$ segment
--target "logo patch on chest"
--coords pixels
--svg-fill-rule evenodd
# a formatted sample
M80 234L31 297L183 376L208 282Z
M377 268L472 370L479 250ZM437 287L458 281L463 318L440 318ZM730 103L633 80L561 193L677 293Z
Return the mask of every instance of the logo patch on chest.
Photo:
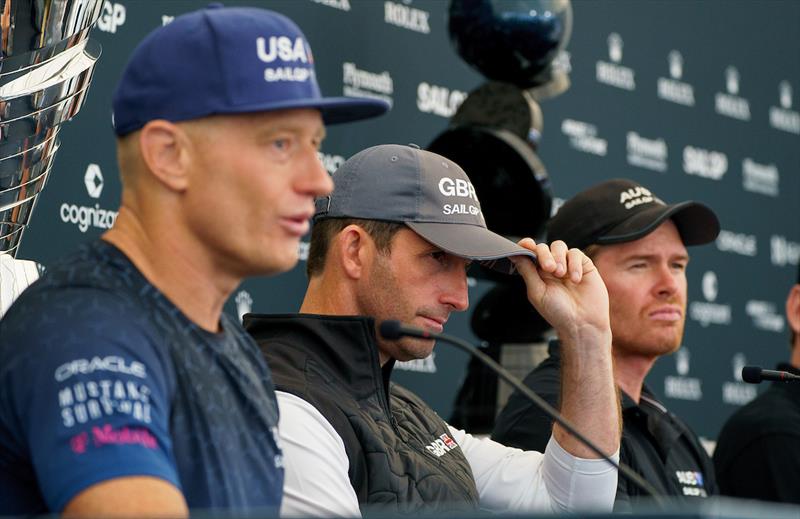
M707 497L707 493L704 487L703 489L704 481L703 474L698 471L676 471L675 473L678 481L682 486L683 495L688 496Z
M426 446L427 450L439 458L451 450L458 448L458 444L447 434L445 433Z

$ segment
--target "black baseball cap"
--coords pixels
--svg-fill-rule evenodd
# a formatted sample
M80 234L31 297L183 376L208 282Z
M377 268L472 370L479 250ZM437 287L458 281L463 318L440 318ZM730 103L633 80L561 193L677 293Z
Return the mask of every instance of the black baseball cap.
M535 259L534 253L487 229L481 207L473 186L464 170L451 160L413 145L399 145L389 144L371 147L356 154L345 162L333 175L335 188L330 196L317 199L315 221L331 218L355 218L403 223L423 238L445 251L457 256L479 261L489 268L508 273L514 272L514 265L507 259L512 256L527 256Z
M713 211L705 205L694 201L686 201L675 204L667 204L648 189L632 180L624 179L612 179L596 185L576 195L563 204L557 213L547 224L548 241L563 240L568 246L583 249L592 244L604 245L634 241L646 236L668 219L673 220L685 246L700 245L715 240L720 230L719 220Z

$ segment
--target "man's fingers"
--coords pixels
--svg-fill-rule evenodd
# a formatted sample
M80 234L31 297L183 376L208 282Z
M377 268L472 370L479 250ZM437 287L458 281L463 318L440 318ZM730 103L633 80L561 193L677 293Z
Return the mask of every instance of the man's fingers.
M555 270L551 272L555 277L561 277L568 273L567 254L568 248L565 242L557 240L550 244L550 251L556 264Z
M580 283L584 274L584 269L591 265L591 261L579 249L573 248L567 252L567 261L569 269L569 278L574 283ZM585 260L589 261L588 265Z

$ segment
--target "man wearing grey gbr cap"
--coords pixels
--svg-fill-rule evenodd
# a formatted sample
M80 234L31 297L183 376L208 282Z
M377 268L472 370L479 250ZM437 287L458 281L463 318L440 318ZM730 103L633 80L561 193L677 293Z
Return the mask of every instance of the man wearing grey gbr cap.
M684 328L687 292L686 270L689 258L686 247L714 241L719 231L719 223L713 211L702 204L690 201L668 205L647 188L627 179L614 179L596 185L569 199L548 223L547 230L550 239L560 239L583 250L594 262L608 289L613 337L614 377L622 392L623 432L620 460L632 467L661 494L689 500L704 497L717 492L712 464L697 437L686 424L664 407L644 384L645 377L659 357L674 352L680 347ZM499 441L522 448L536 448L544 444L552 421L530 405L521 394L515 392L497 418L492 437ZM554 340L550 345L550 357L525 378L524 382L554 406L558 405L559 363L563 363L564 347ZM614 509L625 510L640 497L639 489L621 477Z
M376 335L376 324L389 318L440 333L451 312L468 309L466 269L472 260L510 273L512 263L526 280L530 302L562 335L565 348L563 414L608 453L618 451L620 423L611 372L608 302L605 287L588 257L558 241L549 246L525 239L518 245L487 230L475 191L463 170L449 159L411 146L381 145L357 153L334 173L335 192L318 200L308 263L309 285L299 316L245 315L245 327L255 337L273 370L281 414L279 429L285 457L286 477L282 515L357 516L370 506L405 513L474 509L555 511L611 508L617 477L615 469L557 426L544 452L522 452L450 427L416 395L388 381L395 362L428 357L434 341L409 338L391 342Z
M288 17L258 8L224 8L218 5L180 16L149 34L134 50L113 96L113 110L123 194L117 220L107 233L54 266L18 299L0 323L0 515L29 515L56 512L71 516L183 517L190 509L278 510L284 479L281 450L276 435L278 411L270 372L255 343L236 320L222 312L222 306L245 276L278 274L296 265L300 238L307 232L316 197L329 193L333 183L317 157L326 125L385 113L387 106L383 101L322 97L316 82L313 57L303 33Z

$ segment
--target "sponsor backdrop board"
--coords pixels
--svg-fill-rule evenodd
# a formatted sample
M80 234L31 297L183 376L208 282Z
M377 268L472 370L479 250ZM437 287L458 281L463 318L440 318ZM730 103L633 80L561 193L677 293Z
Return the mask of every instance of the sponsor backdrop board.
M758 388L740 383L738 372L744 363L770 366L787 355L788 343L783 304L800 256L800 38L800 2L763 1L709 2L575 2L572 39L567 49L572 87L561 96L542 102L544 133L540 149L558 202L603 179L622 176L640 181L666 201L697 199L712 205L721 218L723 231L716 243L691 250L688 315L684 345L678 353L660 360L647 380L655 392L703 436L714 439L728 414L755 395ZM255 2L227 2L231 5L258 5L281 11L298 21L310 40L322 89L326 94L378 96L392 101L394 109L384 118L330 128L320 156L331 172L349 156L367 146L390 142L427 144L444 129L458 105L484 78L460 60L451 46L447 30L447 1L281 0ZM206 1L106 1L94 38L104 46L87 101L79 116L64 128L53 172L23 240L19 257L48 264L80 243L96 238L114 221L120 193L110 112L112 90L130 51L146 33L183 12L204 6ZM401 367L395 378L420 393L442 415L448 417L468 359L440 344L432 358ZM298 309L305 285L304 263L277 278L247 280L233 296L225 311L289 312ZM452 317L447 331L472 340L468 312ZM470 295L473 305L490 287L488 281L470 280Z

